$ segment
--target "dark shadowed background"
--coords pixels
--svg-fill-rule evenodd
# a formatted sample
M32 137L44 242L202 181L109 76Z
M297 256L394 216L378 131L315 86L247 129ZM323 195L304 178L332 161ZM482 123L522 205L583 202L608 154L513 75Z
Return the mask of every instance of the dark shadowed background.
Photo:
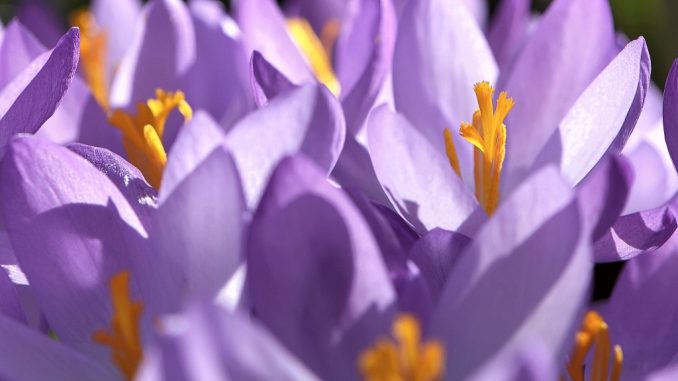
M652 60L653 71L652 75L655 82L663 88L666 75L673 61L678 55L678 25L675 21L678 17L678 0L610 0L614 14L616 25L619 30L624 32L631 39L641 35L645 36L649 47ZM73 10L87 5L90 0L43 0L48 4L53 7L55 12L61 15L63 20L67 20L67 15ZM6 22L12 15L16 6L20 0L0 0L0 17ZM533 0L533 6L535 10L544 10L551 0ZM499 0L488 0L493 10ZM221 0L228 6L229 0ZM284 4L285 0L278 0L278 2Z

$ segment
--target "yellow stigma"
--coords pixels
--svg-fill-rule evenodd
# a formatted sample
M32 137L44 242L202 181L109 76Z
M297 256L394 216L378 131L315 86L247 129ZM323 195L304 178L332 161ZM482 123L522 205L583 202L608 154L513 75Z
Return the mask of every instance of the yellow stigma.
M623 358L623 354L620 346L616 345L612 348L607 324L601 316L594 311L589 311L584 318L581 328L577 334L574 348L567 369L568 374L572 381L585 381L585 363L587 355L593 346L595 346L589 380L592 381L616 381L620 380ZM612 368L610 372L610 360L612 360ZM613 350L612 359L610 359L611 349Z
M92 337L95 342L111 348L111 358L127 380L132 380L143 355L139 329L139 322L142 310L142 304L137 301L132 301L129 290L129 275L128 271L122 271L113 276L110 281L110 285L113 310L113 316L111 322L110 333L104 330L96 331Z
M506 127L503 122L514 105L513 99L508 97L507 92L501 92L497 101L496 110L493 104L493 98L494 90L488 82L480 82L474 86L479 108L473 115L472 124L462 122L459 132L462 137L474 146L474 175L476 198L488 215L492 215L498 206L500 177L505 156L506 134ZM445 129L444 133L447 156L456 174L460 173L455 149L449 129Z
M316 35L311 26L305 19L299 18L291 18L287 20L288 31L295 43L300 49L308 61L314 74L318 80L326 86L335 96L339 96L341 92L341 86L334 72L330 58L333 45L339 33L339 24L335 21L331 21L323 27L322 40Z
M392 327L392 332L396 341L384 338L377 340L373 347L364 351L359 358L359 367L363 378L367 381L433 381L442 379L444 372L445 352L442 344L437 341L431 341L421 342L421 329L418 321L413 315L403 314L396 318Z
M140 102L137 106L137 114L132 116L118 109L114 110L109 118L109 122L118 128L123 134L123 144L128 155L129 161L138 168L153 187L159 188L161 183L162 175L167 160L167 156L162 141L166 120L171 112L176 108L183 115L186 123L192 116L192 109L186 101L184 93L180 91L168 93L158 88L155 99L150 99L146 102Z
M80 28L80 60L85 79L92 93L99 104L104 110L108 111L109 107L108 98L108 80L106 71L107 51L107 37L106 33L97 23L93 15L88 11L83 9L74 12L71 16L71 24Z

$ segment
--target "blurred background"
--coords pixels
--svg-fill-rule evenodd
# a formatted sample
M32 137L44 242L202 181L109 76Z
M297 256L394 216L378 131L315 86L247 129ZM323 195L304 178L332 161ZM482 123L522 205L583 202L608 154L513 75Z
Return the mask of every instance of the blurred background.
M610 0L613 11L617 29L623 32L632 39L642 35L646 38L652 59L652 76L655 83L661 87L663 87L667 73L673 61L678 55L678 25L675 21L678 17L678 0ZM54 12L61 15L63 20L68 20L68 14L73 10L87 5L90 0L32 0L41 1L53 8ZM0 17L5 24L13 15L20 0L0 0ZM535 11L542 11L547 7L551 0L532 0ZM491 13L500 0L489 0ZM222 0L223 4L229 5L230 0ZM284 4L284 0L277 1Z

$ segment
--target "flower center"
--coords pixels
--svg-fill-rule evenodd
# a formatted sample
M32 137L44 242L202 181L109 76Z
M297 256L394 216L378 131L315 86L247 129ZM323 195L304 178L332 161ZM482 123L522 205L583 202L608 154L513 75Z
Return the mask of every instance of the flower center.
M92 93L99 104L104 110L108 111L109 107L108 98L108 80L106 71L106 67L108 42L106 31L98 25L93 15L88 10L81 10L74 12L71 16L71 24L80 28L80 61L85 79Z
M393 336L396 340L384 338L377 340L373 346L362 353L359 359L359 368L364 379L368 381L433 381L442 379L444 371L445 351L442 344L437 341L432 341L421 342L421 330L418 320L413 316L408 314L398 315L393 324L392 329Z
M93 333L92 339L97 343L111 348L111 358L128 381L132 379L141 360L143 352L139 330L139 322L143 306L139 301L132 301L129 289L129 271L121 271L112 277L110 281L111 296L113 309L110 331L100 330Z
M341 86L332 67L331 60L331 54L334 43L338 37L340 26L339 22L336 20L329 21L323 28L320 38L316 35L311 26L304 18L289 18L287 22L288 31L293 40L305 56L316 78L328 88L335 96L339 96L341 92Z
M623 358L622 348L616 344L612 349L609 335L608 326L602 317L594 311L589 311L584 318L580 329L576 337L574 348L567 366L567 371L572 381L585 381L585 363L587 355L593 347L593 358L589 380L596 381L616 381L620 380ZM610 373L610 354L613 353L612 362L612 369Z
M498 206L500 177L505 156L506 134L506 127L503 122L514 105L513 99L508 97L507 92L501 92L497 100L496 110L493 104L493 98L494 90L488 82L480 82L473 87L480 108L474 112L472 124L462 122L459 132L462 137L474 146L474 177L476 198L488 215L492 215ZM461 176L458 159L450 130L446 128L444 132L444 138L447 156L451 166L456 173Z
M167 93L159 88L156 92L156 97L137 104L137 115L132 116L119 109L114 110L109 118L109 122L119 129L123 134L123 144L130 160L144 175L151 185L156 188L160 187L163 171L167 160L167 156L162 141L166 120L171 112L176 108L183 115L186 123L192 116L192 109L185 99L184 93L180 91Z

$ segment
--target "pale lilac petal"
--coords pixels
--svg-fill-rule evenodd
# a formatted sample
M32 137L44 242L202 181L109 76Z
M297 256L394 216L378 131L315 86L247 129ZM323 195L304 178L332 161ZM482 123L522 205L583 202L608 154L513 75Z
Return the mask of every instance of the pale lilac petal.
M363 331L349 350L342 343L351 338L343 337L357 325L366 324L371 327L380 321L371 315L382 313L394 302L394 293L377 245L366 222L345 194L327 183L324 174L307 159L300 156L283 160L275 172L252 221L248 243L247 287L255 315L296 355L323 378L343 379L358 372L354 365L358 354L373 337L374 331Z
M102 361L108 361L110 352L90 339L93 332L106 327L111 315L109 280L112 275L124 269L132 271L132 279L142 281L144 276L135 275L136 265L133 259L143 252L140 241L146 233L135 213L124 197L110 180L85 159L65 148L36 137L19 137L12 140L3 161L0 188L3 216L18 262L30 282L31 290L60 341ZM148 311L158 311L154 307L156 300L145 300Z
M196 49L195 32L188 9L181 0L153 0L145 6L139 18L140 22L135 32L135 36L121 63L113 81L110 96L110 104L115 107L125 107L137 102L142 101L155 96L155 90L160 87L166 90L180 90L180 78L189 70L196 57Z
M316 380L317 378L295 358L263 327L242 314L228 312L205 303L189 308L184 314L165 318L162 322L165 332L159 337L157 346L135 380L199 381L206 380L247 380L256 381L279 380ZM150 369L154 368L155 374L144 377Z
M6 37L0 45L0 88L4 87L13 80L37 58L48 50L18 21L14 20L9 25L5 33ZM61 143L71 142L77 139L82 105L89 94L88 90L77 76L73 76L71 83L63 97L63 101L56 109L54 113L43 125L37 133L48 138L53 141Z
M309 67L301 53L288 34L286 22L277 6L273 0L248 0L246 1L238 1L234 6L235 17L243 33L243 39L247 47L248 54L255 50L259 51L265 58L295 84L300 84L314 79Z
M414 126L422 132L436 150L444 153L443 128L456 128L463 121L469 121L478 105L473 90L474 84L481 81L496 82L498 71L493 55L482 31L467 9L462 6L449 6L449 1L443 0L410 1L401 16L393 61L393 87L396 109L411 121ZM472 164L471 145L455 134L454 138L465 178L472 178Z
M56 10L53 3L42 0L21 0L17 12L17 16L21 23L27 26L36 36L44 46L51 46L55 44L63 32L62 26L56 16Z
M546 349L540 344L529 343L513 351L502 351L496 356L487 362L482 369L471 376L468 380L477 381L489 380L498 381L536 381L553 379L557 379L557 372L559 368L554 366L554 362L560 360L560 358L552 358Z
M261 107L266 105L268 101L279 94L290 90L297 87L291 82L281 73L257 51L254 51L251 58L250 65L250 75L251 85L257 106Z
M632 107L637 93L645 94L649 78L642 72L648 69L649 57L644 39L640 38L628 44L624 50L606 67L577 100L560 124L558 129L562 148L560 165L564 175L573 185L579 182L593 167L608 150L619 152L632 130L638 118L644 96L639 96L640 107ZM625 123L628 115L633 123Z
M95 18L97 23L106 31L107 43L108 73L113 73L115 69L122 59L125 53L130 46L134 38L135 29L139 20L142 5L140 0L93 0L91 4L91 11Z
M4 380L14 380L37 381L45 380L64 381L72 380L111 381L119 380L119 375L113 370L107 368L89 359L60 342L5 317L0 315L0 377Z
M3 316L11 318L20 323L26 324L26 317L22 307L20 301L16 286L9 278L5 271L0 271L0 316Z
M673 64L667 78L664 91L663 115L664 127L664 132L667 148L675 166L678 170L678 58Z
M531 20L530 0L505 0L500 2L488 31L488 40L493 51L499 67L503 70L509 70L511 64L522 46L527 35L528 28Z
M331 177L335 180L343 187L359 190L372 200L385 205L390 205L389 200L384 192L375 172L371 158L366 147L357 141L355 137L347 135L342 152L332 172Z
M466 247L471 243L471 239L465 235L436 228L432 230L418 241L412 248L409 254L410 258L418 267L421 272L421 276L425 279L435 304L438 300L450 273L454 265Z
M363 0L360 5L358 15L347 24L342 25L342 31L337 43L336 53L337 57L337 71L342 87L342 103L346 116L348 133L355 134L362 127L380 92L384 81L391 68L396 35L396 15L390 0Z
M299 152L303 153L329 174L337 160L345 139L345 124L341 107L336 99L324 86L316 84L308 84L276 98L265 107L254 112L242 120L228 133L225 143L234 157L242 178L246 198L249 207L254 207L258 201L269 177L275 166L282 157Z
M673 364L650 374L647 379L649 381L672 381L678 379L678 363L673 363Z
M32 133L38 130L46 120L50 118L63 98L71 82L78 64L79 54L79 32L77 28L71 28L59 41L52 51L42 54L8 84L0 93L0 147L1 151L12 135L22 132Z
M155 210L157 195L157 191L147 183L145 179L139 170L131 164L116 154L104 148L95 147L77 143L68 146L69 149L86 159L109 178L127 200L129 204L134 210L145 227L148 227L151 217Z
M612 48L616 43L610 6L607 0L556 0L549 7L514 63L512 71L501 74L497 90L506 91L517 101L506 123L508 127L506 156L502 189L512 189L531 167L535 159L560 122L583 91L610 61Z
M377 176L394 207L420 234L437 227L449 230L464 232L472 232L476 225L470 219L473 213L480 210L474 196L455 173L447 160L401 115L392 112L385 107L381 107L372 112L368 121L368 142L370 154ZM443 143L443 136L441 132L440 137L441 146Z
M224 142L225 135L213 119L207 114L201 111L197 111L194 115L191 121L185 127L181 129L174 145L169 153L168 161L163 173L162 183L159 192L159 197L161 202L166 198L183 179L187 176L216 148Z
M610 155L602 159L598 164L580 184L576 189L582 212L583 222L592 233L592 239L596 240L606 233L621 214L627 199L633 180L633 175L629 163L621 156Z
M238 36L229 30L236 24L225 12L220 4L207 2L194 2L189 5L195 29L196 49L196 57L193 65L184 79L183 89L189 102L194 109L201 109L210 113L221 125L230 127L250 110L255 107L249 89L247 64L249 59L245 54L245 50Z
M187 282L187 293L212 297L223 287L241 262L242 254L243 217L245 206L238 173L232 158L223 148L218 147L174 188L162 201L155 216L153 232L151 239L156 250L156 256L165 260L179 263L185 273L186 279L176 279L175 282Z
M551 166L539 171L519 187L499 208L474 238L474 242L461 256L453 267L435 312L429 334L442 340L446 345L446 377L462 380L500 350L512 352L526 343L541 342L548 356L557 359L564 357L587 300L592 267L587 232L582 229L577 202L571 189L558 173L556 168Z
M671 240L652 254L644 255L626 263L608 303L605 308L601 311L610 329L610 335L614 343L621 345L624 354L623 377L629 380L643 379L650 372L665 366L672 360L678 351L678 338L675 327L678 322L678 305L675 298L675 275L678 270L678 247L675 235Z
M653 251L660 247L671 237L678 226L675 215L670 207L664 206L653 209L634 213L620 217L608 231L594 243L594 256L597 262L610 262L630 259L640 254Z

